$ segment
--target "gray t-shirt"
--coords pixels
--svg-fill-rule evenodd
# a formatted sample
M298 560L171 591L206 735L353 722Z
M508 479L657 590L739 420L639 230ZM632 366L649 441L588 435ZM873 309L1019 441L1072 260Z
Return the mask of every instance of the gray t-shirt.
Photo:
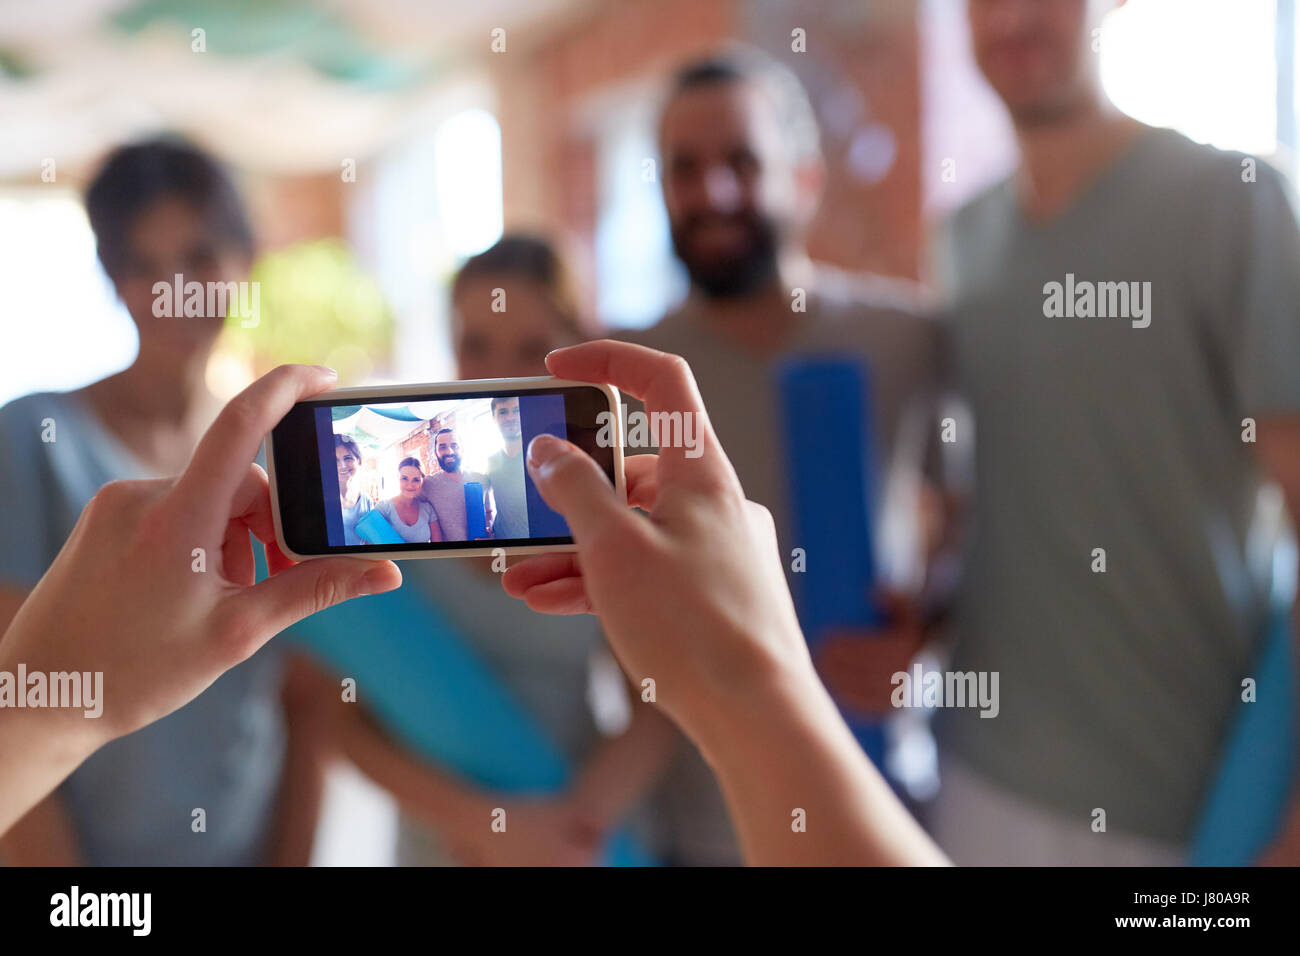
M461 473L461 477L455 477L444 470L424 478L422 496L431 503L438 517L444 541L466 540L467 536L467 522L465 488L466 481L486 484L483 476L470 472Z
M976 502L973 532L956 619L955 670L1000 672L1000 714L983 720L975 709L941 711L936 724L941 742L993 781L1089 825L1093 808L1106 808L1108 826L1174 843L1187 842L1215 769L1230 717L1262 632L1273 542L1250 537L1261 479L1250 444L1243 443L1243 417L1300 410L1300 246L1294 214L1279 174L1259 163L1256 182L1243 181L1243 157L1197 145L1171 130L1144 130L1062 215L1043 225L1024 221L1009 180L958 212L937 249L936 273L950 294L957 367L975 418ZM1044 305L1057 282L1084 297L1083 283L1150 283L1149 318L1047 316Z
M222 676L190 704L149 726L110 743L89 758L58 788L84 862L90 865L253 865L265 862L283 763L285 731L279 696L282 655L273 643ZM57 555L84 506L102 485L113 480L152 477L75 393L39 393L13 401L0 410L0 497L10 504L0 525L0 584L25 590L33 587ZM206 812L206 832L194 833L192 813L198 807ZM43 420L53 419L54 442L42 442Z
M342 520L346 545L357 545L365 543L356 531L356 524L366 516L374 508L373 501L362 492L351 507L341 504Z
M398 513L392 499L384 499L375 508L388 522L399 536L407 543L427 543L431 541L430 523L439 517L427 500L418 499L419 512L415 524L407 525Z
M877 543L883 576L900 583L919 556L899 559L905 549L884 544L910 538L915 543L915 529L889 530L894 523L905 525L910 512L905 491L929 457L943 362L942 327L922 315L914 285L885 279L860 280L824 269L807 300L807 312L796 313L789 345L776 356L758 357L719 335L705 320L695 299L648 330L619 337L685 357L691 366L712 425L748 496L772 511L782 555L789 556L794 546L786 484L786 461L799 450L778 423L782 417L776 385L778 364L792 356L834 354L859 361L868 369L874 417L875 459L882 471L876 509ZM724 803L710 768L692 747L677 754L657 789L655 812L661 827L660 846L673 862L689 865L727 865L742 862ZM628 398L629 409L640 409L640 403ZM783 561L789 577L791 561Z
M486 490L490 488L496 509L492 535L494 539L526 538L528 534L527 502L525 485L524 454L511 458L502 451L494 454L489 459Z

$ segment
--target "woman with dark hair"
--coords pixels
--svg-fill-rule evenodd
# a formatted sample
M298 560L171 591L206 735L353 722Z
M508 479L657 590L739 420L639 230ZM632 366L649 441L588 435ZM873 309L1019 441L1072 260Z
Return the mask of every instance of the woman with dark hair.
M548 350L582 341L588 336L580 318L579 295L573 275L547 240L526 234L507 235L490 248L468 259L454 279L451 290L451 329L460 378L471 379L537 374ZM497 300L502 296L509 296L504 304Z
M399 489L398 494L381 502L376 509L403 540L410 543L422 543L439 542L443 539L437 515L432 505L422 496L424 477L420 462L415 457L408 457L399 462Z
M8 509L0 542L0 631L63 546L82 508L109 481L173 475L183 471L197 442L222 405L205 384L206 365L227 316L194 313L160 297L154 288L193 287L228 289L247 279L254 251L251 228L233 181L214 158L177 139L155 139L120 147L109 156L88 187L85 202L100 261L138 331L138 353L129 368L74 392L29 394L0 409L0 486L23 507ZM287 709L281 707L283 653L271 647L228 673L191 704L149 728L114 742L90 758L7 835L3 848L9 862L51 865L236 865L273 862L306 862L315 806L286 786L292 761ZM226 572L221 551L197 548L176 554L177 574L206 574L216 588ZM52 420L58 441L43 442L33 423Z
M355 528L358 522L375 507L372 501L359 487L358 476L362 460L360 449L356 442L347 436L335 435L334 439L345 544L354 545L369 543L360 536Z
M363 706L330 707L322 721L345 756L398 798L401 809L397 857L400 864L639 864L653 861L652 836L639 804L677 747L676 733L654 704L641 700L642 687L627 688L597 629L581 617L540 617L502 593L498 557L409 562L402 569L406 583L398 592L367 599L363 618L344 608L319 613L291 630L297 640L319 656L326 672L319 675L319 700L337 699L338 675L352 675L375 689ZM452 333L460 379L543 375L547 352L582 340L578 302L558 255L544 239L515 234L467 261L451 285ZM600 726L592 700L627 717L622 727ZM508 815L508 828L498 833L491 822L500 812ZM403 461L414 492L418 463Z

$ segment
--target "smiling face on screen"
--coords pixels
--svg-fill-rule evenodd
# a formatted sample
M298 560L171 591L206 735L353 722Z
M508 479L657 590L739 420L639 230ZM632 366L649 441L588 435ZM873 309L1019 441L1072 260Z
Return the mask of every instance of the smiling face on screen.
M412 500L419 496L422 490L424 477L420 468L413 465L400 467L399 474L400 494L403 499Z

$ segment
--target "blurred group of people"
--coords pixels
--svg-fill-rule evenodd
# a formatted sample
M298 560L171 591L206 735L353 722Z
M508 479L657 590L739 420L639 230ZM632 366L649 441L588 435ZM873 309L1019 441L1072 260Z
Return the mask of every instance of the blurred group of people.
M959 864L1145 864L1185 862L1251 667L1289 590L1271 572L1286 527L1264 514L1264 483L1280 485L1291 516L1300 515L1300 232L1283 178L1262 162L1247 182L1241 158L1123 117L1102 93L1089 41L1108 5L1080 0L1035 4L969 0L975 59L1014 120L1021 165L935 231L929 287L814 268L803 247L825 180L815 114L793 74L752 51L730 50L689 63L671 77L657 127L673 249L691 279L688 299L650 329L622 336L684 357L747 496L771 510L783 558L800 546L789 491L800 439L781 428L776 370L789 357L834 354L869 370L875 527L905 529L875 544L884 559L877 595L885 623L820 639L814 653L822 677L846 710L889 721L892 678L929 645L953 671L1001 674L998 717L956 707L937 714L940 795L920 813L941 847ZM327 764L341 754L394 795L402 811L402 862L735 864L741 856L709 764L611 662L590 619L537 616L503 594L490 558L407 562L404 589L309 618L170 717L103 748L4 838L4 858L17 863L307 863ZM181 142L153 141L116 150L86 192L101 261L141 332L133 366L75 393L31 395L0 409L1 481L9 500L27 503L0 534L0 627L62 546L80 510L104 481L179 471L217 407L202 377L221 319L155 319L148 294L154 278L242 279L253 257L252 231L231 182L211 158ZM561 261L543 238L512 234L466 264L452 286L453 343L461 379L542 375L547 352L583 339L584 322ZM408 542L464 539L465 516L443 513L444 481L464 482L456 433L436 435L437 475L403 460L399 495L375 504L354 486L360 448L335 439L346 528L377 507ZM1044 286L1071 274L1098 281L1150 281L1150 326L1045 314ZM1274 859L1300 856L1300 812L1291 809L1275 836ZM485 524L496 539L517 535L501 496ZM500 420L509 466L521 453L516 398L513 434ZM784 561L793 588L802 573L836 574L812 554L807 573ZM59 420L59 441L42 444L32 422ZM340 681L360 673L357 700L340 699ZM504 835L488 824L502 806L515 822ZM493 310L496 289L506 289L509 309Z

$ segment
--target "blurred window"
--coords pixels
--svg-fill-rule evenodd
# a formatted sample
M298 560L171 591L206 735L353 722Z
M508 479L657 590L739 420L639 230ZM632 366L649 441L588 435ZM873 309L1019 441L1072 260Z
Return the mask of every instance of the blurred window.
M376 277L396 319L396 333L389 378L400 381L437 381L455 374L448 334L448 283L464 259L491 246L503 233L501 133L494 114L478 105L461 108L449 105L441 109L442 118L424 127L418 134L386 150L373 164L373 170L359 180L355 201L350 208L349 238L363 267ZM457 101L486 101L486 94L473 90L449 94Z
M74 389L125 367L133 360L137 345L134 326L96 258L94 238L79 197L71 191L50 185L0 189L0 286L6 295L0 327L0 405L33 391Z
M1148 124L1176 128L1194 140L1220 147L1269 157L1278 151L1278 90L1279 52L1285 52L1288 65L1295 50L1278 51L1278 0L1132 0L1109 16L1100 37L1101 77L1108 95L1124 112Z
M672 252L668 220L662 201L658 150L654 134L654 99L639 90L608 106L603 121L596 124L596 150L598 213L595 231L596 306L599 319L613 328L641 328L652 324L685 295L687 280Z
M437 203L448 250L461 260L487 249L501 237L503 229L501 136L499 126L493 114L481 109L472 109L457 114L440 125L435 135L434 170Z

